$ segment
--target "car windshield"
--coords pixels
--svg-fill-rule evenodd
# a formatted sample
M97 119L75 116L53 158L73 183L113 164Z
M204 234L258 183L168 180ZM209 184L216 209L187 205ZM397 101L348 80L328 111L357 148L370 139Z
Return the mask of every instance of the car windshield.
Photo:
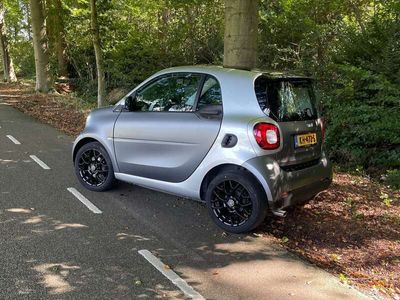
M312 85L310 80L302 79L278 79L270 80L264 77L259 77L255 83L255 90L259 104L264 113L273 119L280 122L312 120L317 118L317 111L315 105L315 97Z

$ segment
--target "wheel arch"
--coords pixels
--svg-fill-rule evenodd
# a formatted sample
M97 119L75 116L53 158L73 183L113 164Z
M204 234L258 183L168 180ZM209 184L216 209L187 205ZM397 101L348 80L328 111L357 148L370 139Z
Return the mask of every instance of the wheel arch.
M227 164L224 164L218 165L209 170L203 179L200 188L200 199L205 202L205 194L208 186L211 181L216 175L222 171L231 170L241 170L245 171L251 175L260 185L265 193L267 197L267 201L269 204L270 198L270 193L268 185L267 186L268 190L266 190L265 183L261 182L258 177L252 172L248 169L244 167L239 165L226 163Z
M73 154L73 162L75 162L76 155L80 148L87 144L91 142L99 142L101 145L102 143L96 139L92 137L85 137L81 139L74 145Z
M76 155L80 148L85 145L91 142L96 142L100 143L107 152L111 160L114 170L114 172L119 172L118 165L115 156L113 147L113 143L112 139L106 141L108 142L106 143L105 144L101 137L90 135L83 135L79 137L78 137L75 142L74 144L72 153L73 163L75 162Z

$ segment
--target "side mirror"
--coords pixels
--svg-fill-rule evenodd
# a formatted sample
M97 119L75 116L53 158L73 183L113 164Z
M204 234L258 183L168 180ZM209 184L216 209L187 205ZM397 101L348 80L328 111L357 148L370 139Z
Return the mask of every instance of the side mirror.
M135 105L136 99L134 95L129 95L131 96L126 97L125 102L125 109L127 109L129 111L134 111L135 109Z

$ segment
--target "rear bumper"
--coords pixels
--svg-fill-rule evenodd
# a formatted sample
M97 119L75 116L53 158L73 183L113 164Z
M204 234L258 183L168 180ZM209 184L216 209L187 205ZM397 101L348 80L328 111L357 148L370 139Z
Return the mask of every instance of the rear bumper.
M311 199L320 192L328 188L332 182L332 178L321 178L321 180L317 181L288 192L283 196L275 200L272 204L272 210L283 210L288 207L304 203Z
M287 207L306 202L322 191L328 188L332 180L332 166L324 153L317 163L299 170L291 171L284 171L272 157L265 156L253 158L242 165L253 173L263 185L268 197L269 207L273 210L281 210Z

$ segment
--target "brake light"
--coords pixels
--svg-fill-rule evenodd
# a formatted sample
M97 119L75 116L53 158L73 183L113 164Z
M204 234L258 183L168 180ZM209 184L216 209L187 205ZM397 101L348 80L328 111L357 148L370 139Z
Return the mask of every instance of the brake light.
M320 121L321 129L322 143L324 142L325 134L325 122L324 118L321 118Z
M259 123L254 126L254 127L253 131L256 141L261 148L266 150L270 150L279 148L280 144L280 136L278 127L272 124L266 123Z

